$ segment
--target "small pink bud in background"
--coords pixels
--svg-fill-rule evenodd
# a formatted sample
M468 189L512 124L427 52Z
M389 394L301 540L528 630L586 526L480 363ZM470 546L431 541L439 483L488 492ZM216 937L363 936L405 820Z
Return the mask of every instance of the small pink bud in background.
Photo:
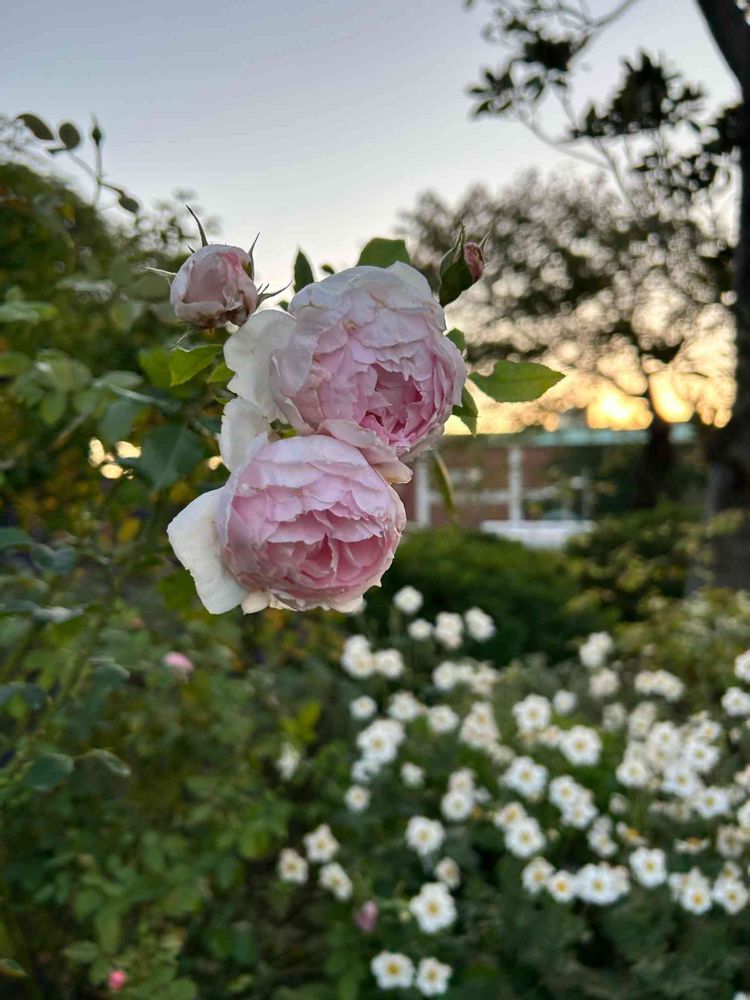
M241 326L257 308L259 293L247 270L251 262L250 254L238 247L223 245L207 245L199 249L186 260L173 279L170 296L171 305L179 318L202 328L211 328L223 325L228 322Z
M484 255L481 246L474 242L467 242L464 247L464 259L474 282L479 281L484 272Z
M365 933L371 933L375 928L378 918L379 913L377 904L372 900L364 903L362 907L355 912L353 919L356 926Z
M185 679L187 678L194 668L192 661L185 655L177 651L171 651L164 656L162 663L167 667Z
M114 970L109 974L108 981L109 990L118 991L126 985L128 978L127 974L122 970Z

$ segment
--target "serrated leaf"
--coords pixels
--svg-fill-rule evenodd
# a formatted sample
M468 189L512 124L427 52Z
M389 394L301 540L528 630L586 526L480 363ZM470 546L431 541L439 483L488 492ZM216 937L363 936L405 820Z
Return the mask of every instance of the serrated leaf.
M227 383L232 377L234 373L224 362L220 362L209 375L206 381L208 384L217 383Z
M55 139L54 134L48 125L39 117L31 113L24 113L18 116L18 117L29 129L36 138L45 141L51 141Z
M188 351L180 348L171 352L169 358L169 366L172 386L183 384L191 379L201 371L210 365L216 356L221 350L221 346L217 344L201 346Z
M80 133L76 126L70 122L65 122L58 128L58 135L66 150L72 150L76 148L80 145L82 138Z
M536 400L565 376L539 363L498 361L490 375L473 374L470 379L480 390L497 402L522 402Z
M431 454L432 470L438 490L445 506L447 512L451 517L455 517L457 511L454 493L449 472L441 457L436 451Z
M391 239L376 237L369 241L362 250L357 265L367 265L385 268L399 261L409 264L411 263L404 239Z
M140 458L134 461L131 465L148 478L155 489L162 489L170 486L180 478L191 473L204 456L201 439L194 433L178 425L166 425L153 431L146 437Z
M72 774L74 769L74 761L70 756L57 753L45 753L38 757L26 772L22 780L23 785L36 791L48 791L58 786Z
M451 413L463 421L473 436L476 436L477 430L478 411L476 403L471 393L466 386L464 386L460 405L454 407Z
M301 289L314 282L314 277L312 268L307 258L301 250L299 250L296 257L294 265L294 291L298 293Z

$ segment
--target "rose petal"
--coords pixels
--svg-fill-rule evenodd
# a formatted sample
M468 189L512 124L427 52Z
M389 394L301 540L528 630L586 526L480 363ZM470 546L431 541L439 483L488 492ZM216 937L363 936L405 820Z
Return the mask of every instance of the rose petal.
M245 599L247 592L228 572L221 559L221 549L216 524L216 515L223 490L214 490L201 495L176 516L167 528L169 540L178 559L193 577L198 595L208 611L213 614L223 613L237 606Z

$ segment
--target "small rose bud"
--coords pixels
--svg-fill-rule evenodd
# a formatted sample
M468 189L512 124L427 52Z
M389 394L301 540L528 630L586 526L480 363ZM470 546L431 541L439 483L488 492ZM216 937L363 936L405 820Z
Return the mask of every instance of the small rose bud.
M464 260L467 265L473 281L476 282L480 280L484 271L484 255L481 246L474 242L467 242L464 247Z
M377 905L375 901L371 900L363 904L361 908L355 912L353 919L357 927L365 933L371 933L374 929L376 925L379 913Z
M220 245L208 245L199 249L186 260L175 276L171 286L170 301L178 318L202 328L212 328L231 322L240 327L257 308L259 291L247 272L252 260L250 255L239 247Z
M115 991L121 990L127 984L128 977L125 971L117 969L110 972L108 979L108 985L110 990Z
M177 674L185 679L193 671L194 667L192 661L185 655L177 651L169 651L163 658L163 664Z

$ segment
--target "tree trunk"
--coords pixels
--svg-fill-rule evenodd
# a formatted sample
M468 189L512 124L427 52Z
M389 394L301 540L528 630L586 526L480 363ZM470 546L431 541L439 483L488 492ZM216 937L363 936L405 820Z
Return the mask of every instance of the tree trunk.
M649 400L653 417L648 429L648 437L647 442L641 454L634 478L633 505L636 509L652 508L668 495L668 479L674 467L674 450L671 438L671 425L658 414L649 392Z
M735 0L698 0L698 4L721 53L740 84L743 101L741 112L739 143L740 153L740 210L737 246L734 259L736 303L735 308L736 338L736 399L729 423L713 435L708 452L709 469L706 507L709 517L733 508L743 514L743 520L737 531L718 538L714 550L715 583L720 586L750 589L750 27Z

